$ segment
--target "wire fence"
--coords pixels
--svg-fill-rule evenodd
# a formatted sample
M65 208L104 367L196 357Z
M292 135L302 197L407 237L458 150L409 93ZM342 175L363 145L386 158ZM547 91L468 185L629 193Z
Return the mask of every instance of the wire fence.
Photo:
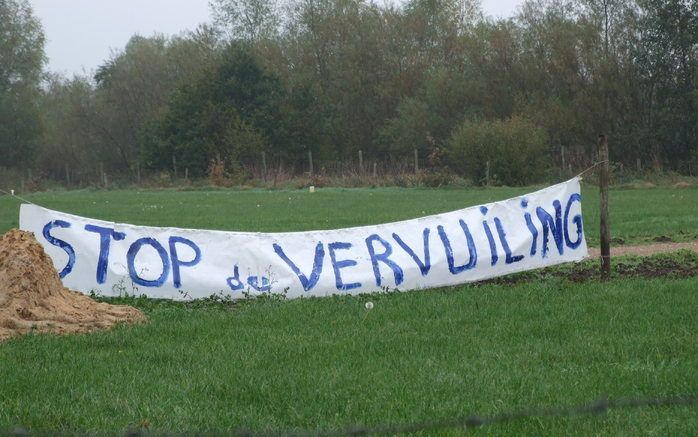
M482 427L506 423L528 418L570 417L600 415L608 413L611 409L633 409L653 407L665 407L694 406L698 405L698 395L693 394L659 397L630 397L611 399L605 397L586 404L543 407L530 407L490 416L473 415L432 421L398 424L391 424L371 426L355 426L341 430L319 431L307 431L289 430L274 432L257 433L247 430L238 430L229 434L242 437L272 436L305 437L315 436L320 437L389 435L398 435L422 432L427 433L457 429L467 432ZM127 433L128 437L141 436L140 430Z
M223 158L219 177L221 184L238 185L249 184L274 187L289 183L297 183L299 179L307 179L311 185L369 186L379 184L403 186L420 185L432 186L473 184L484 185L497 182L495 164L490 172L490 162L483 162L479 174L469 174L451 169L442 148L428 151L414 149L400 154L394 153L369 151L338 159L329 159L306 152L291 156L273 156L261 152L254 157L234 162ZM173 156L167 166L159 169L150 169L136 163L129 169L117 168L105 162L88 164L72 163L55 168L33 169L11 169L0 166L0 186L14 188L18 194L59 187L70 188L96 187L103 188L114 188L134 186L145 187L160 187L181 186L213 180L210 168L194 170L187 167ZM546 177L559 179L572 176L592 163L596 158L581 150L559 148L549 150Z

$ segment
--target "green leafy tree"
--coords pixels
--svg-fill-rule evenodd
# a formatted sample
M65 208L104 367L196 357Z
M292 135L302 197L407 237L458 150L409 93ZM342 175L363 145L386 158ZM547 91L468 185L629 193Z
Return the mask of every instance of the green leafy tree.
M212 0L210 4L216 26L224 32L231 38L251 42L274 38L278 33L281 20L279 6L275 0Z
M639 2L642 8L639 43L636 49L643 94L642 105L644 133L643 138L649 143L647 148L655 161L667 160L671 167L687 171L686 164L698 148L698 40L698 2L686 0L643 0Z
M167 168L173 155L181 165L189 168L193 175L203 175L211 159L228 159L232 163L257 159L262 150L280 154L289 150L282 107L283 91L278 79L263 70L246 45L234 44L225 50L218 64L202 72L194 81L184 84L174 93L167 111L150 134L147 154L147 164L154 168Z
M135 169L142 156L146 132L166 111L172 92L208 64L216 62L217 41L204 28L187 37L166 38L158 35L149 38L133 35L123 51L115 52L95 73L96 89L91 116L85 120L100 139L98 147L102 156L102 161L113 171L121 172Z
M40 23L34 16L29 2L25 0L2 0L0 4L0 154L1 158L0 166L14 167L18 168L32 164L40 130L38 105L39 89L44 61L44 34Z
M45 174L53 179L76 183L87 179L95 173L97 162L102 159L100 155L101 149L98 145L101 139L88 121L94 118L93 109L94 89L90 81L84 77L74 77L68 80L55 74L48 77L41 100L41 116L42 136L37 153L37 164Z
M491 181L506 185L522 185L537 182L545 178L545 170L550 163L546 160L547 140L545 131L523 118L512 118L502 121L475 121L467 120L454 131L448 150L450 161L454 170L480 183L485 181L488 162Z

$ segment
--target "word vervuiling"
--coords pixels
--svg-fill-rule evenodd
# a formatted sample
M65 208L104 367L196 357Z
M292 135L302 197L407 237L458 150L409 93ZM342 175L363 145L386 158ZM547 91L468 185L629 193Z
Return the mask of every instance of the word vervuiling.
M96 291L104 295L118 294L125 281L131 281L141 294L158 298L205 297L222 292L235 298L256 294L282 292L288 297L317 296L345 293L357 294L385 289L411 290L463 283L585 258L587 254L582 217L579 178L523 196L442 214L388 224L324 231L281 233L229 232L136 226L89 219L30 205L21 205L20 227L35 234L51 258L66 286L85 293Z

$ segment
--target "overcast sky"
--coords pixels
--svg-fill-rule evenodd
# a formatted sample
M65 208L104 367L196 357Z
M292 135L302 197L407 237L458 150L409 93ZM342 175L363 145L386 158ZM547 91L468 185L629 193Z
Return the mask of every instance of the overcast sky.
M42 22L47 40L46 49L49 70L69 75L76 73L90 73L106 60L112 51L123 48L132 35L137 33L144 36L150 36L156 33L170 35L194 29L200 24L210 21L209 0L30 0L35 14ZM486 14L497 17L509 17L523 0L482 0L482 5Z

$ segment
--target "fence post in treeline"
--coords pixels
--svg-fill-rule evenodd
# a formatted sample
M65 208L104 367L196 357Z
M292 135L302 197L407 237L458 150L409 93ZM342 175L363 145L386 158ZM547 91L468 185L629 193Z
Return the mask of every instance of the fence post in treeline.
M100 162L99 164L98 183L103 185L104 179L104 166L103 162Z
M309 169L309 175L312 176L313 176L313 164L312 151L310 150L308 151Z
M141 180L140 162L136 162L136 174L137 182L140 186Z
M267 174L266 155L264 151L262 151L262 177L264 182L266 182Z
M358 151L359 163L359 173L362 174L363 174L363 161L362 150L360 150Z
M416 175L419 171L418 156L418 151L415 147L414 152L414 171Z
M375 160L373 163L373 178L376 178L377 176L377 163Z
M561 146L561 165L563 176L565 176L566 168L565 151L565 147L563 146L565 145Z
M172 155L172 163L174 175L175 180L176 179L178 175L176 174L178 173L177 168L177 164L175 155Z
M490 160L486 161L486 168L485 181L485 185L488 186L490 185Z
M66 163L65 166L65 170L66 182L67 186L69 186L71 185L70 176L70 171L68 163Z
M609 177L609 155L607 138L603 133L598 136L600 165L599 176L600 200L600 230L601 270L602 278L607 279L610 277L611 266L610 247L610 233L608 215L608 199Z
M642 169L641 164L641 159L638 157L636 160L636 167L638 172L641 172Z
M188 167L185 167L185 171L184 176L186 184L187 183L189 182L189 174Z

